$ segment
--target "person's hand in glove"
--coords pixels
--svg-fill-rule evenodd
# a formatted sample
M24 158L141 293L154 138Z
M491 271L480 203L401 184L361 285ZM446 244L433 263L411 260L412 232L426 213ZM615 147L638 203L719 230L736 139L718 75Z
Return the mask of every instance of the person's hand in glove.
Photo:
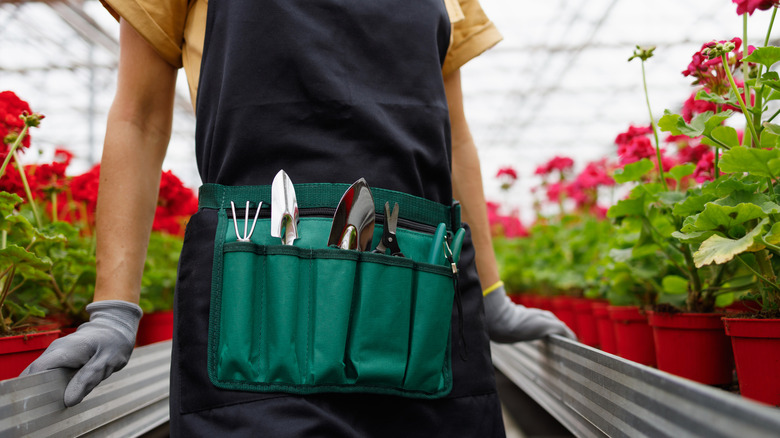
M74 333L54 341L41 356L23 371L21 376L58 368L78 369L67 386L64 395L64 404L68 407L78 404L91 390L115 371L122 369L127 363L133 350L139 321L142 315L142 309L137 305L126 301L116 300L105 300L89 304L86 309L90 316L90 321L83 324Z
M568 326L557 318L553 313L539 309L527 307L513 303L507 296L502 282L500 282L484 296L485 315L490 339L500 343L509 343L534 340L553 334L560 335L576 340L576 336Z

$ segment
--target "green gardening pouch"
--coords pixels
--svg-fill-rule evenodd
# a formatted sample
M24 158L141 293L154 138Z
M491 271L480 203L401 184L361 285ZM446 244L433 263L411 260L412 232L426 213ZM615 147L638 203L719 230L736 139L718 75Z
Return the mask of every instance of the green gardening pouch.
M432 244L432 235L398 228L397 232L407 258L325 247L330 226L330 218L301 218L299 229L302 237L292 246L278 245L278 239L270 238L270 220L259 219L251 242L237 242L231 220L223 208L219 213L214 259L209 336L208 370L210 379L217 387L234 390L304 394L331 392L388 394L416 398L438 398L447 395L452 387L450 348L450 322L455 289L452 267L417 262ZM381 225L377 225L375 236L381 235Z

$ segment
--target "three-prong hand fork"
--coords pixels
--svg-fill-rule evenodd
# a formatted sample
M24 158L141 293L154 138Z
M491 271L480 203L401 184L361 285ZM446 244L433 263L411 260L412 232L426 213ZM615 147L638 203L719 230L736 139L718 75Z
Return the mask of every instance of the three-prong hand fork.
M250 202L248 201L246 202L246 206L244 222L244 229L243 238L239 231L237 222L237 218L234 201L231 201L231 206L236 236L238 241L245 242L249 242L252 234L255 228L256 222L258 218L260 210L262 206L262 200L258 206L254 218L251 229L247 233L249 218L249 210Z

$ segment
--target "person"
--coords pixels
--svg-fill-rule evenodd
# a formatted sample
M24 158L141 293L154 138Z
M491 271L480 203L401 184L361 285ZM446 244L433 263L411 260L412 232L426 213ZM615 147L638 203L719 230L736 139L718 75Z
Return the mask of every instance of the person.
M129 360L141 311L137 304L144 258L154 212L162 164L170 136L177 69L184 65L196 114L196 157L202 182L229 187L264 185L282 168L298 183L350 183L363 176L373 187L398 191L444 205L459 198L464 222L470 223L459 262L462 309L453 309L451 341L453 390L446 396L431 400L372 394L316 394L264 393L221 389L211 383L206 370L215 228L218 221L216 209L201 207L187 225L177 281L171 381L171 430L173 436L470 436L489 437L505 435L491 365L488 336L505 343L557 334L574 337L567 327L549 313L510 304L501 285L492 248L476 147L465 119L459 67L502 39L476 0L359 1L355 0L168 0L104 0L120 22L120 52L117 91L109 116L101 169L97 216L98 272L94 302L87 307L92 317L74 333L54 343L26 372L62 367L78 369L64 393L66 407L79 403L92 388ZM482 284L488 285L483 308Z

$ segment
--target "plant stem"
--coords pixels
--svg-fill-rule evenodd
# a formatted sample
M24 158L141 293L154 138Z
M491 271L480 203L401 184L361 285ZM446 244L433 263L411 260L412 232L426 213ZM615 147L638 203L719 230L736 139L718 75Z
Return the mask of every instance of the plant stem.
M773 27L773 25L777 12L777 8L775 7L774 6L772 14L765 38L764 42L764 46L768 46L771 32ZM759 63L759 68L761 68L761 66ZM747 47L746 43L745 42L745 47Z
M663 168L660 150L659 141L656 124L653 115L649 99L649 95L647 85L645 67L645 62L643 59L641 63L644 94L653 132L655 142L655 146L660 178L665 191L668 191L668 187L666 181Z
M56 191L52 191L52 216L53 222L58 222L58 195Z
M728 66L728 61L727 56L725 53L721 55L722 62L725 68L724 69L729 80L730 85L735 93L739 104L742 111L746 119L746 123L753 137L753 141L757 146L759 143L759 138L756 132L754 125L750 119L749 114L741 95ZM750 96L746 94L746 98Z
M750 106L750 91L748 83L748 63L742 62L742 70L744 87L745 97L748 101L745 106ZM744 13L743 16L743 45L742 43L743 51L743 59L747 51L748 43L747 35L748 19L748 14ZM725 69L729 70L728 64L724 64ZM758 137L756 137L756 143L758 143ZM745 113L746 117L749 114Z
M682 244L682 250L685 260L693 285L692 289L688 294L686 301L687 310L690 312L696 311L702 298L702 284L698 274L698 270L695 265L690 248L688 244Z
M740 255L737 255L736 258L755 275L761 280L770 286L776 289L776 290L780 290L780 286L779 286L756 270L746 262L742 259ZM756 257L757 263L760 257L757 253L755 259ZM759 261L759 267L761 264ZM761 250L764 251L766 250Z
M26 135L28 129L28 125L27 127L26 123L22 130L17 137L9 152L0 168L0 179L4 175L7 167L10 162L11 158L13 157L15 152L21 144L23 139Z
M15 152L12 154L14 159L22 181L24 189L33 212L34 217L39 228L42 227L42 223L36 207L35 203L24 169Z

